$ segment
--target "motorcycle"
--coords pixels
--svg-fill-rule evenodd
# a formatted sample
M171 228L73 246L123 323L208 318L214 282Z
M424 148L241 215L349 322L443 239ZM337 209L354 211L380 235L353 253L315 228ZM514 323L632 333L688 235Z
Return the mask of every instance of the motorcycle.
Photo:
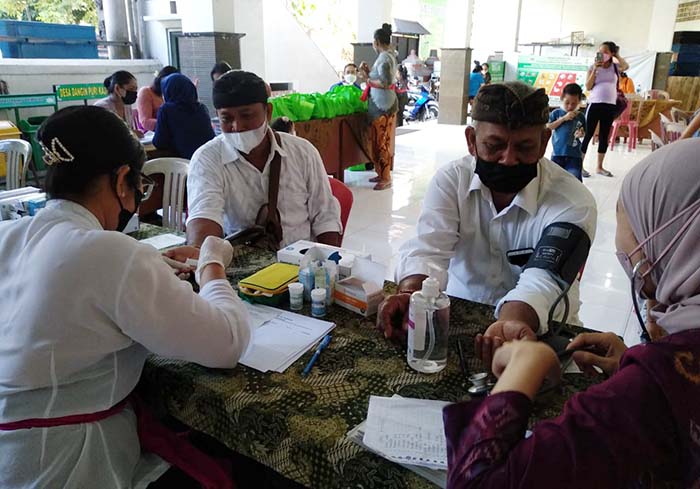
M403 115L406 122L425 121L437 119L439 115L439 107L438 103L425 86L421 84L419 92L413 90L408 92L408 102L404 109Z

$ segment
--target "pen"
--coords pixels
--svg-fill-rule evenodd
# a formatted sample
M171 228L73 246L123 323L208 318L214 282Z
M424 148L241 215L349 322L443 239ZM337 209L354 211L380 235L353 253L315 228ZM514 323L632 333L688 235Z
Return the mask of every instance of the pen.
M461 369L463 374L465 378L469 377L466 361L464 355L462 344L461 340L457 340L458 351L460 362Z
M302 377L307 376L310 372L321 353L329 344L332 338L332 335L328 334L324 338L319 345L316 350L312 357L304 369L302 373Z

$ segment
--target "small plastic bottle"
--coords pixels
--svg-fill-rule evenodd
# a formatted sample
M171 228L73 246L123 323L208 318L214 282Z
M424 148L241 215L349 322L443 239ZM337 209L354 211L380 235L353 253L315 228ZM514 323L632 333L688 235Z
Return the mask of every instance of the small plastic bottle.
M409 309L407 361L410 367L419 372L426 373L436 373L444 369L447 363L449 319L450 311L450 298L445 294L440 292L440 282L436 278L430 277L423 281L422 290L414 292L411 296Z
M326 293L327 293L325 288L317 288L311 291L311 301L312 299L311 310L312 316L319 318L325 317L326 313Z

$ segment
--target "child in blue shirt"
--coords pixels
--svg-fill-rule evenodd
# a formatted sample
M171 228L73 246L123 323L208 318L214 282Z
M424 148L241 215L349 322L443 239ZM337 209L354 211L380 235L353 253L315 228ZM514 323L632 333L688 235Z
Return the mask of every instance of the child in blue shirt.
M585 135L585 127L586 123L584 114L578 111L583 94L581 87L575 83L570 83L565 86L561 95L562 107L551 112L547 127L552 130L553 155L550 159L582 181L583 161L583 155L581 149L581 140Z

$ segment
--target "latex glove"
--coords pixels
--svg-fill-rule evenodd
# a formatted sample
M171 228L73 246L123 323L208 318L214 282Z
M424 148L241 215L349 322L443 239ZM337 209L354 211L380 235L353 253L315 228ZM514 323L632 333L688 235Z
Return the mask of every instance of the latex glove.
M609 376L613 374L618 370L621 358L627 348L620 338L612 333L588 333L580 334L571 341L566 349L573 349L590 348L594 351L578 351L573 354L573 358L576 363L583 372L590 375L598 376L598 372L592 367L598 367Z
M496 321L488 327L484 334L477 334L475 338L475 352L478 358L481 358L483 363L486 368L491 368L495 352L507 341L520 340L525 340L536 341L536 334L528 324L522 321L514 320L506 320L504 321Z
M203 243L199 252L199 258L197 268L195 272L195 280L201 287L201 275L202 271L207 265L214 264L220 264L225 270L233 259L233 248L229 242L221 238L213 236L208 236Z

